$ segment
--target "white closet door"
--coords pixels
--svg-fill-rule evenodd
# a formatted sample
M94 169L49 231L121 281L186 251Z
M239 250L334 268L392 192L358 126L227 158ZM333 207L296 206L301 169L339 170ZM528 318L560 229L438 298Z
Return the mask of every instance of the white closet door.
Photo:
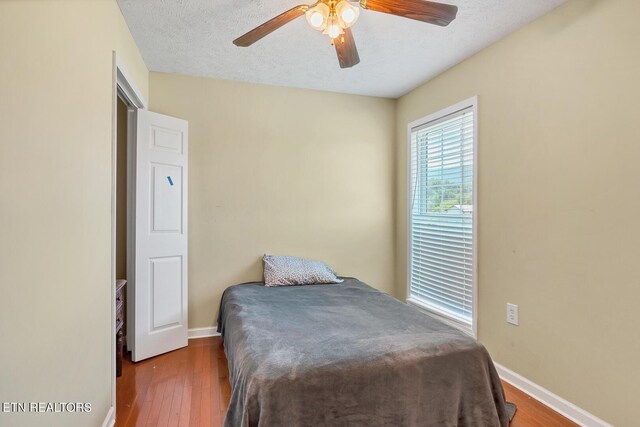
M135 114L136 131L135 142L135 238L132 247L134 251L133 293L134 300L133 326L134 335L132 353L133 360L137 361L186 346L188 341L188 330L187 233L188 130L188 123L183 120L139 109Z

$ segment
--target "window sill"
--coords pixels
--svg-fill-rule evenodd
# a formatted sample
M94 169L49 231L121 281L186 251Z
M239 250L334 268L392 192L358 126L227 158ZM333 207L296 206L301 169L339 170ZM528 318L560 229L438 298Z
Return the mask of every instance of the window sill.
M477 338L476 333L472 325L462 322L445 312L436 308L430 306L414 298L409 297L406 301L407 303L412 305L424 312L465 333L473 338Z

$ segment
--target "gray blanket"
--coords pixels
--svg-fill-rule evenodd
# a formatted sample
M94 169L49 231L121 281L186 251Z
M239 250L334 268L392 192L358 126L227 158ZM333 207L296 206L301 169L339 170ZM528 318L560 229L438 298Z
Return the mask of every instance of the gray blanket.
M254 426L284 427L305 426L475 426L508 426L508 420L501 383L488 352L481 344L456 329L353 278L347 278L343 284L276 287L268 288L259 283L232 286L225 291L220 306L218 328L222 334L229 365L232 393L225 421L225 427Z

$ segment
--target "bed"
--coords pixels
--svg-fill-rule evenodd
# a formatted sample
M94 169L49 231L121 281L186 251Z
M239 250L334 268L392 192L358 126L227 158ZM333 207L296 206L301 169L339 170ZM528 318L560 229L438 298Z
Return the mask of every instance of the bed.
M225 420L225 427L276 426L280 427L313 426L507 426L509 422L502 386L490 356L481 344L458 330L353 278L346 278L342 284L269 287L254 283L231 286L224 293L219 310L218 329L222 335L230 369L231 397Z

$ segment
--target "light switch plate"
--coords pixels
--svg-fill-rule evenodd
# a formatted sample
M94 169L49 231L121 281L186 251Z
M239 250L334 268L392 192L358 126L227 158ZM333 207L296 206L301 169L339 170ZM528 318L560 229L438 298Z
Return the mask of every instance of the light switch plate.
M507 303L507 322L509 323L517 326L519 323L518 316L518 312L519 310L517 305L509 303Z

